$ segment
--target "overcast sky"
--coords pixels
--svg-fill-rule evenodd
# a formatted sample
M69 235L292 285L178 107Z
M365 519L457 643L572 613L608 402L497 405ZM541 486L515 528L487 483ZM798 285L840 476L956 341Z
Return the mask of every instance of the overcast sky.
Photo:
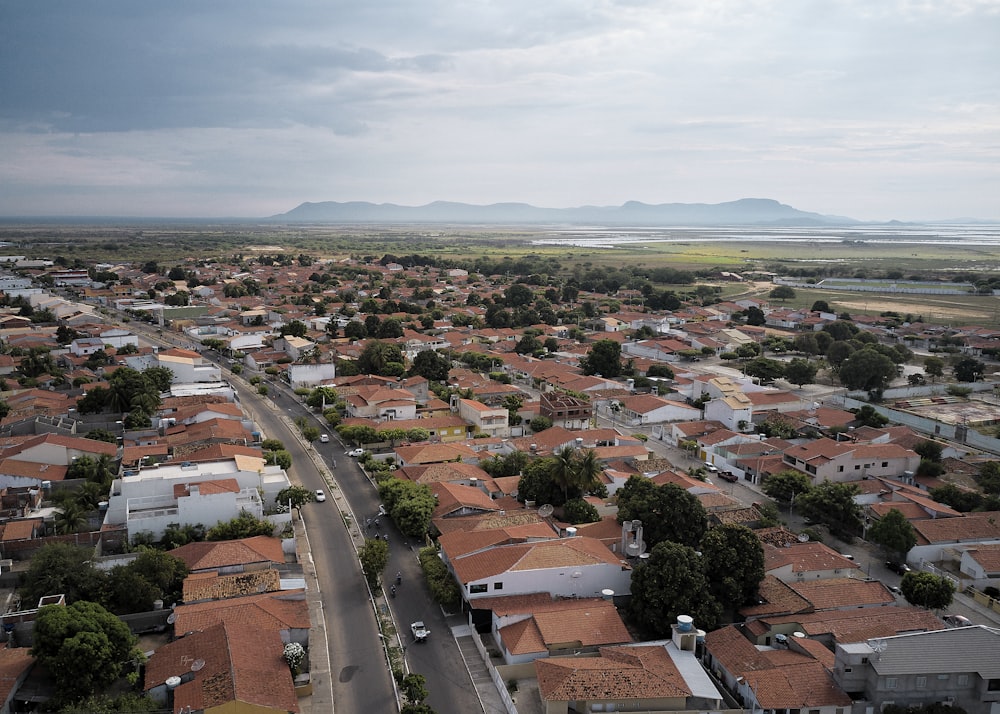
M1000 0L274 0L106 1L0 0L0 215L265 216L289 210L304 201L364 201L419 205L440 199L480 204L515 201L548 207L683 202L717 203L747 197L771 198L804 210L870 220L972 217L1000 219Z

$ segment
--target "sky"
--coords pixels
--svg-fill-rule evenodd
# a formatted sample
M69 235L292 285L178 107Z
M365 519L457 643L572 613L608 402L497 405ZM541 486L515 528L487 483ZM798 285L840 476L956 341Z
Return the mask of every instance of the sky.
M802 210L869 220L1000 219L1000 0L170 0L0 0L0 216L263 217L287 211L305 201L365 201L415 206L438 200L483 204L512 201L553 208L624 203L717 203L750 197L773 199Z

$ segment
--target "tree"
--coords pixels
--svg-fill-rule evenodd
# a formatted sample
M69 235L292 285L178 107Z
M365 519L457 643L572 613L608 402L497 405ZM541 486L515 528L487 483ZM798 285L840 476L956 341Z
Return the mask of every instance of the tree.
M983 362L971 357L965 357L957 362L953 367L953 371L956 379L961 382L974 382L982 378L986 368Z
M785 366L783 362L762 357L758 357L747 362L744 366L744 373L749 376L758 378L762 382L769 383L783 376L785 372Z
M63 505L61 509L54 515L55 526L56 532L61 535L66 535L79 532L87 523L87 518L82 508L74 502L70 502Z
M900 586L903 595L910 604L934 610L944 609L951 605L955 589L953 583L948 578L923 571L910 571L903 576Z
M943 377L944 372L945 362L940 358L932 356L924 358L924 370L927 376L931 377L932 382L936 382L937 378Z
M862 530L861 509L853 497L860 491L856 484L825 481L815 486L796 500L801 513L812 520L826 524L834 536L841 538L851 538Z
M814 382L818 369L818 365L811 360L800 358L793 358L790 362L785 365L785 372L784 376L786 380L801 387L806 384L810 384Z
M445 356L436 351L430 350L422 350L415 356L409 373L413 375L418 375L435 382L446 383L451 366L451 361Z
M796 470L787 470L767 476L762 485L762 491L768 496L783 503L791 503L792 499L811 490L812 482L808 475Z
M553 426L552 419L543 415L538 415L530 420L529 425L533 433L538 433L550 428Z
M795 291L792 287L784 285L779 285L772 289L769 294L769 298L779 299L783 301L789 299L794 299L796 295Z
M67 602L74 602L78 600L97 600L101 598L102 582L101 573L93 565L91 561L92 554L85 549L66 543L53 543L42 546L32 557L28 569L22 576L19 592L23 603L34 607L42 596L61 593L65 595Z
M640 520L643 525L645 540L651 547L666 540L697 548L707 529L707 515L698 498L675 484L656 485L646 477L632 475L618 494L618 521Z
M561 488L557 485L552 477L552 471L555 459L550 457L533 460L524 467L518 483L518 500L522 502L533 501L537 504L549 504L555 506L562 506L565 502L566 498Z
M734 611L743 605L756 601L759 586L764 577L764 552L760 541L750 528L737 524L726 524L709 529L700 546L711 593L722 607Z
M617 342L605 339L597 341L580 362L585 375L600 375L607 378L613 378L619 376L622 370L621 355L621 345Z
M862 390L879 392L883 391L897 374L896 364L890 358L873 349L867 347L853 353L842 362L838 370L838 376L842 384L851 390Z
M1000 462L994 461L990 461L983 464L975 478L977 483L986 494L1000 494Z
M401 688L404 695L408 702L416 704L420 704L429 695L426 685L426 680L424 676L416 673L410 673L403 677Z
M276 496L276 502L282 504L290 504L292 508L300 509L306 503L314 502L316 499L314 492L299 485L292 485L279 491Z
M929 489L929 494L934 501L946 504L960 512L970 512L979 508L983 501L983 497L979 492L962 489L952 483L946 483L939 487Z
M172 523L167 525L161 538L160 544L164 549L169 550L185 545L192 542L200 542L206 539L206 528L201 524L184 524Z
M375 589L380 585L381 575L388 563L389 555L389 544L380 539L366 539L359 551L359 557L363 572L370 588Z
M282 336L289 336L289 335L300 338L304 338L308 330L308 326L304 323L298 320L293 320L290 322L279 327L279 334Z
M600 520L600 516L595 506L582 498L576 498L566 501L563 505L563 520L569 524L592 523Z
M914 446L913 450L923 459L935 462L940 462L942 457L944 447L941 443L926 439Z
M360 373L388 376L394 372L396 368L389 366L394 364L400 366L404 363L404 359L400 348L394 344L374 340L367 344L358 358L357 365Z
M672 625L678 615L685 614L692 616L698 628L709 630L714 629L721 615L721 608L712 594L705 572L705 561L693 548L672 542L662 542L652 548L648 561L633 571L631 582L630 619L639 629L651 638L669 637Z
M876 523L868 531L868 539L880 545L899 560L905 561L906 554L917 544L917 538L915 530L903 514L897 508L892 508Z
M210 541L233 540L262 535L272 536L274 531L274 526L271 522L257 518L247 510L243 510L236 518L220 523L209 529L205 538Z
M810 356L817 355L824 351L820 348L817 336L813 333L806 333L796 336L793 342L793 348L797 351Z
M69 701L76 700L107 689L120 676L124 667L134 655L133 649L137 641L123 622L95 602L78 601L66 606L48 605L40 609L35 619L34 642L31 652L53 677L60 698Z
M855 417L855 421L861 426L866 426L875 428L879 428L887 424L889 421L888 417L879 412L872 406L867 404L854 411Z
M388 478L379 484L378 491L389 515L403 534L409 537L419 538L425 535L429 528L432 515L437 503L429 486L397 478Z
M823 300L815 301L809 311L816 312L831 312L829 304Z

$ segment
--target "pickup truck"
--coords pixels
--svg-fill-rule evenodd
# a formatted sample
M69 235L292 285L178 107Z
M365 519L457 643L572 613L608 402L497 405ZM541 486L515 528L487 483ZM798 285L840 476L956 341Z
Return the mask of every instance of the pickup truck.
M729 471L723 471L717 476L720 478L728 482L735 483L739 480L736 475Z
M411 624L411 632L416 643L417 642L424 642L430 633L430 630L426 628L423 621L416 621Z

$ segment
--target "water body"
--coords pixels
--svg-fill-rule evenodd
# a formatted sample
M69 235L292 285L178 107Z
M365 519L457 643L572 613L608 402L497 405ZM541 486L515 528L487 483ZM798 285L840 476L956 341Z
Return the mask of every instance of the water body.
M558 245L588 248L613 248L629 244L676 243L772 242L777 243L860 243L902 245L951 245L1000 247L1000 224L908 224L904 226L894 225L876 225L803 228L799 227L724 227L716 228L694 227L597 227L554 229L546 231L544 237L531 241L536 245Z

